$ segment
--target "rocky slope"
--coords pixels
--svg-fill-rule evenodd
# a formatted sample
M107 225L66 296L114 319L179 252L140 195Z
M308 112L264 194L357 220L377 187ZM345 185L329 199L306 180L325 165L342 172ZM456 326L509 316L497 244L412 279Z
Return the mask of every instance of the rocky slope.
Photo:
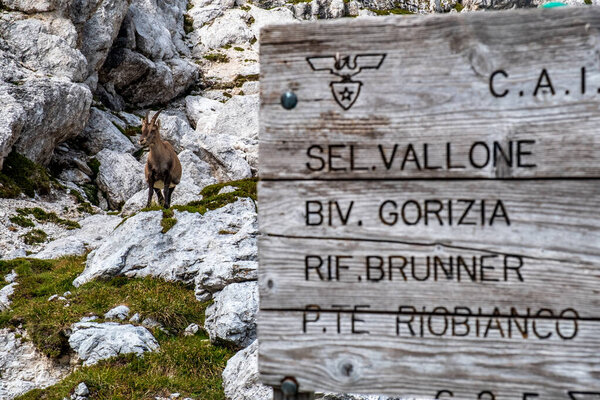
M180 393L191 398L270 399L271 391L258 382L256 328L257 295L256 206L255 177L258 169L259 43L260 28L270 23L286 24L318 19L437 12L456 12L538 6L543 0L127 0L0 0L0 198L0 399L27 398L111 398L101 380L114 382L114 391L127 386L117 376L140 375L136 385L159 398L178 398ZM182 161L184 175L174 194L172 211L163 211L158 207L144 210L146 196L143 167L147 154L138 144L142 117L160 108L164 109L160 116L162 137L171 142ZM319 399L382 400L380 396L320 394ZM188 365L181 355L192 352L205 364ZM180 299L162 304L156 287ZM162 382L160 366L176 377ZM568 0L571 5L587 6L589 0ZM240 350L229 362L219 378L232 349ZM28 255L33 261L14 260ZM194 370L194 380L184 374Z

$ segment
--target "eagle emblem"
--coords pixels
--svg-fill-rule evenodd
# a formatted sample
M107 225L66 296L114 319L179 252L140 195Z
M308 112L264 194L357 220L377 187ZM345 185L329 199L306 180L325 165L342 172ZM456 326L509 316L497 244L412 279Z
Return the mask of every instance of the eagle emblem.
M331 81L330 85L333 97L340 107L348 111L354 104L358 98L363 83L353 78L363 70L368 69L379 69L387 54L361 54L353 56L342 56L338 54L334 56L323 56L307 57L307 61L313 71L328 71L342 80L340 81Z

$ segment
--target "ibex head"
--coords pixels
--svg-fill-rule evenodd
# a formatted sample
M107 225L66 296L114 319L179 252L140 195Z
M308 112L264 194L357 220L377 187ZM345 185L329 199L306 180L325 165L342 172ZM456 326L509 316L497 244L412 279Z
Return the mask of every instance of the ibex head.
M145 146L150 143L152 143L159 133L160 129L160 121L157 119L162 110L159 110L153 117L149 122L149 111L145 117L142 121L142 133L139 141L140 145Z

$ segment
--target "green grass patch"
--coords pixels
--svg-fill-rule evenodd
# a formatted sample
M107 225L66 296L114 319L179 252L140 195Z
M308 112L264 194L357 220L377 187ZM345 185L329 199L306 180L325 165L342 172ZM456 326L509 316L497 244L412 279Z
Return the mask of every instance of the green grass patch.
M156 396L177 392L185 396L210 400L224 400L221 384L221 374L227 360L234 354L232 350L211 345L204 332L188 337L183 336L184 329L191 323L203 324L205 309L208 303L200 303L195 298L193 288L184 284L152 278L130 279L123 277L92 281L76 289L71 283L83 271L86 256L66 257L56 260L19 259L7 261L0 260L0 277L14 270L18 275L19 284L15 288L12 309L0 313L0 328L10 328L22 324L27 330L33 344L47 356L57 358L69 351L68 341L65 332L73 323L92 313L100 317L111 308L123 304L142 317L155 319L167 329L168 334L154 328L153 333L162 348L156 352L146 353L143 358L127 355L106 360L94 366L80 368L57 384L46 389L30 391L18 399L58 399L69 396L78 383L85 382L90 390L90 399L152 399ZM56 299L49 302L48 297L66 292L72 293L68 298L70 306L65 308L65 302Z
M222 53L214 52L216 53L210 53L203 56L205 59L212 62L223 63L229 62L229 57L226 55Z
M101 165L98 159L96 158L91 158L87 163L90 168L91 169L93 174L92 178L95 179L99 172L100 165Z
M464 8L464 6L459 2L457 2L454 6L453 8L458 12L461 12ZM590 4L591 4L591 0L590 0ZM588 0L584 0L586 1Z
M184 30L186 34L187 34L191 33L194 29L193 25L194 21L192 17L190 15L186 14L184 14Z
M48 222L57 224L63 226L68 230L78 229L81 226L75 221L65 219L58 217L56 213L52 212L48 212L38 207L33 208L21 208L17 209L17 213L21 216L26 216L31 215L36 218L39 222L44 223Z
M243 9L242 10L247 12L250 11L251 7L247 5L243 5L239 7L241 8L239 9Z
M25 234L21 236L23 242L29 245L33 245L46 242L48 235L43 230L37 229L32 229L32 230Z
M81 368L56 385L43 390L36 389L21 396L15 400L52 400L68 397L73 389L81 382L85 382L90 391L90 399L124 400L135 399L153 399L158 396L169 397L170 393L180 392L182 398L187 396L204 400L224 400L221 375L227 361L235 352L225 348L212 346L201 334L195 336L166 340L161 343L161 348L158 352L146 353L143 358L138 358L133 355L126 355L103 361L94 366Z
M211 185L204 188L200 193L203 197L202 200L190 202L186 205L176 205L171 208L180 211L196 212L203 214L209 210L214 210L236 201L240 198L250 198L255 201L257 200L257 194L256 190L257 178L249 178L241 180ZM218 194L224 186L231 186L237 189L229 193Z
M19 226L24 227L33 227L34 225L33 221L30 219L22 215L17 215L9 217L11 218L8 219L13 223Z
M380 16L391 15L412 15L416 13L410 11L403 8L396 8L386 10L370 9L369 10Z
M241 52L245 51L245 49L241 47L236 47L238 46L234 47L234 50Z
M24 193L30 197L34 197L36 193L42 195L49 194L51 189L51 182L49 174L45 168L33 162L24 156L14 151L12 151L4 160L3 168L0 174L0 197L7 198L16 198L20 193Z
M584 3L587 5L592 5L592 0L584 0Z
M161 221L162 231L163 234L167 233L177 222L177 218L174 218L174 213L172 209L164 209L162 212L162 217L163 217Z

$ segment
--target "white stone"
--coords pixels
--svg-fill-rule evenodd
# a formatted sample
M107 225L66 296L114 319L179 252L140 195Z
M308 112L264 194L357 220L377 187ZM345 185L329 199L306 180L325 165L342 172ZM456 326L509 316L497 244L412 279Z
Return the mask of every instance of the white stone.
M13 270L8 274L4 276L4 280L8 283L13 283L15 282L17 277L18 277L17 273Z
M225 395L228 400L270 400L274 397L272 388L264 385L260 382L258 370L258 341L256 340L251 345L240 351L228 360L227 364L222 374Z
M139 323L141 319L140 315L139 313L135 313L129 320L129 322L135 323Z
M128 316L130 311L129 307L128 307L124 305L120 305L108 311L104 316L105 319L116 319L123 320L127 319Z
M74 392L75 395L80 396L88 396L89 394L89 390L87 386L84 382L81 382L76 388Z
M178 222L166 233L162 234L162 211L142 212L128 219L111 234L100 247L89 254L84 272L74 280L74 286L79 286L95 278L122 275L130 277L154 276L169 280L177 280L190 283L208 271L214 273L223 270L228 271L216 275L228 276L237 281L245 279L229 271L238 269L239 264L245 265L254 272L244 271L245 275L256 279L256 238L257 232L256 211L254 203L251 199L243 198L231 204L204 214L174 211L174 216ZM233 234L221 234L225 230L233 231ZM211 290L211 287L203 287L203 291Z
M144 185L144 172L143 167L131 154L125 153L117 153L111 150L103 150L96 155L100 165L97 181L98 187L106 194L108 202L113 209L118 209L132 196L137 192L141 190Z
M14 294L15 286L18 284L15 282L16 283L11 283L7 285L6 285L0 289L0 312L10 309L11 302L10 297Z
M187 117L191 123L192 127L196 128L197 121L205 116L209 116L209 118L216 118L217 112L224 106L221 102L201 96L187 96L185 99ZM206 125L208 121L204 121L204 125Z
M26 335L26 332L21 330L13 331L6 329L0 329L0 372L0 399L11 399L36 388L44 388L53 385L65 377L69 370L68 366L64 366L57 363L46 357L37 350L31 341L23 341L18 337Z
M79 221L81 228L76 230L66 231L56 236L56 240L50 242L44 245L40 251L34 257L44 259L55 259L63 256L72 255L81 255L100 246L103 241L114 229L122 220L122 217L100 214L96 214Z
M153 351L159 348L158 342L146 328L129 324L125 325L112 322L99 323L91 322L79 322L72 325L72 332L69 338L69 344L86 366L96 364L98 361L122 354L134 353L139 356L148 351Z
M106 149L121 153L125 152L130 153L135 151L135 147L132 143L113 123L110 114L93 107L92 106L88 123L80 136L82 140L82 145L89 154L95 154Z
M196 324L192 323L186 328L184 332L184 336L192 336L196 334L199 330L199 326Z
M227 186L222 187L218 194L225 194L233 192L237 190L237 189L229 185L225 185Z
M258 289L256 281L251 282L233 283L227 286L221 291L214 296L214 303L209 306L206 310L206 318L204 326L212 342L221 342L231 343L237 346L245 347L251 344L256 338L256 314L258 310Z
M251 167L257 168L258 154L258 95L251 95L247 96L235 96L230 100L212 116L208 114L197 121L197 126L194 135L186 135L183 139L184 146L196 152L207 151L219 161L218 165L222 168L229 179L234 180L246 178L252 176Z

